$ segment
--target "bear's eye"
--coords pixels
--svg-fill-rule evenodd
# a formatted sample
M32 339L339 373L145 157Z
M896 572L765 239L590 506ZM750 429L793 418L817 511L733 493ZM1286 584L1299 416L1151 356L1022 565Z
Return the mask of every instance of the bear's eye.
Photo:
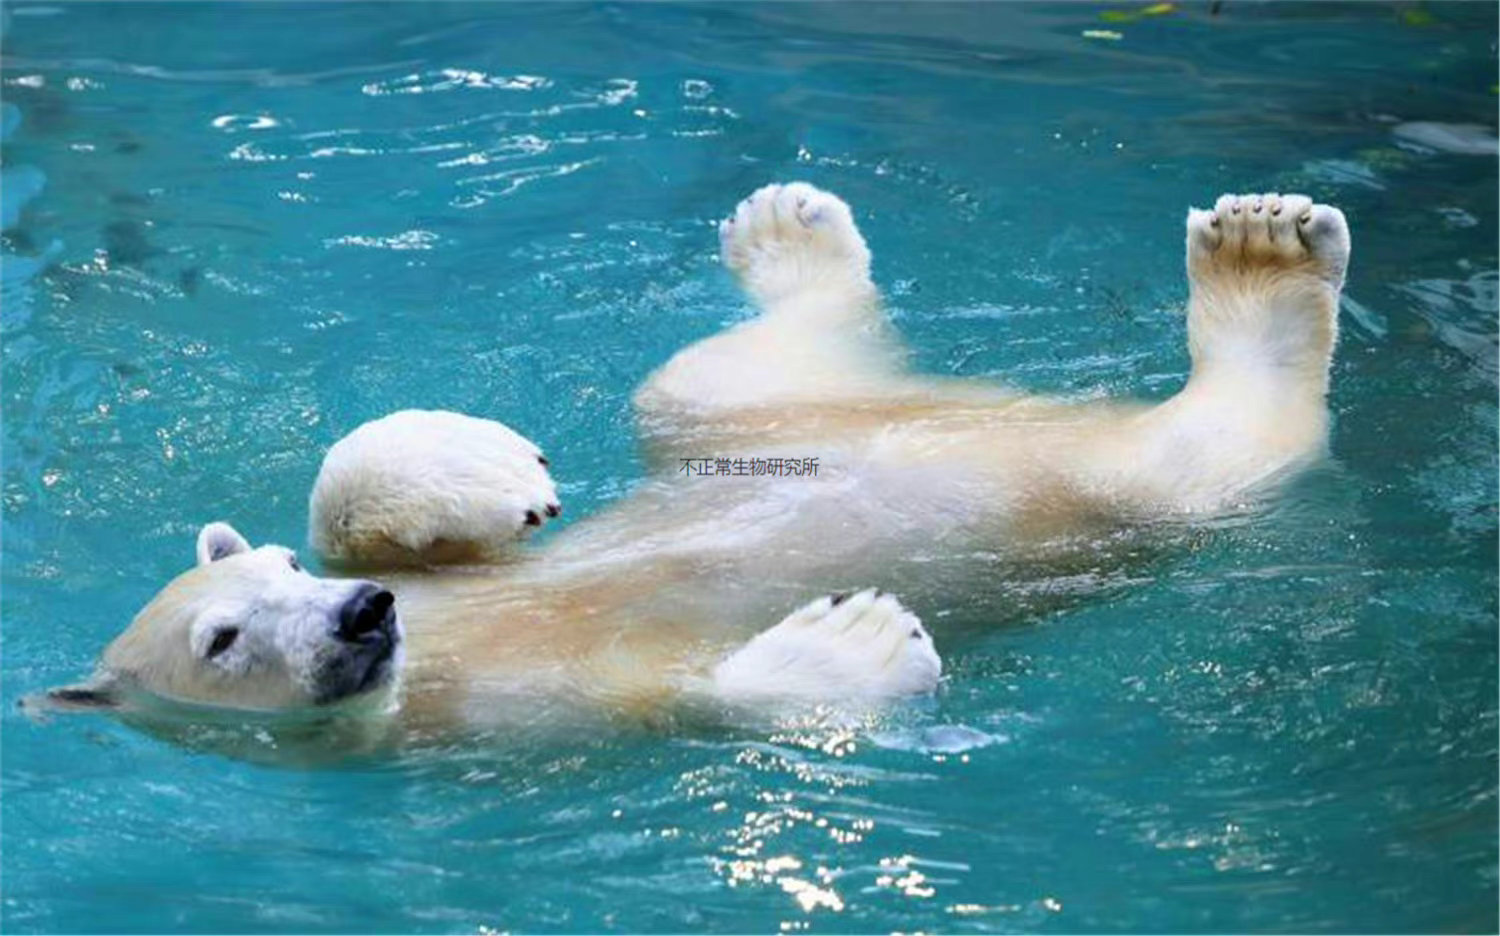
M304 570L295 554L289 554L287 558L288 564L293 571L300 572Z
M236 640L240 632L237 627L227 627L217 631L207 651L206 658L212 660L230 648Z

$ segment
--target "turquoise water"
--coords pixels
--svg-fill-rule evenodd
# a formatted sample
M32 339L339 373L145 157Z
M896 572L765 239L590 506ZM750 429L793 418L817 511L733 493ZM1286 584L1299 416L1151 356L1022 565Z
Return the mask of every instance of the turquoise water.
M869 931L1493 930L1497 928L1496 167L1493 157L1441 151L1395 131L1406 121L1494 124L1496 29L1493 5L1253 5L1233 1L1114 22L1098 6L6 5L3 41L6 114L3 339L3 924L9 931L398 931L554 930ZM632 387L676 349L747 314L716 262L712 222L758 184L796 177L829 187L854 203L897 322L930 372L1001 376L1044 391L1164 397L1183 379L1181 218L1222 191L1301 190L1346 210L1356 243L1333 391L1335 465L1299 482L1271 512L1201 529L1123 571L1019 587L1007 607L922 607L951 673L941 694L851 730L816 718L767 729L567 733L430 747L318 771L269 767L168 743L96 716L33 722L15 708L21 695L80 677L133 612L189 561L198 525L227 518L255 540L302 544L306 496L325 447L363 421L406 406L455 408L503 420L546 446L572 522L625 494L641 477L627 403Z

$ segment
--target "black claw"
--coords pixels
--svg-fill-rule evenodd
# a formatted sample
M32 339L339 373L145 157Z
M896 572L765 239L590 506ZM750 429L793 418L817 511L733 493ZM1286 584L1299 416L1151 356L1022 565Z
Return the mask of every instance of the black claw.
M545 509L547 516L556 518L561 512L561 506L558 504L548 504Z
M549 467L550 463L548 459L542 455L538 455L537 458L538 463L544 467Z
M846 593L839 593L831 596L831 603L833 607L836 607L848 599L850 593L844 592Z
M542 522L541 518L534 510L527 510L525 516L525 524L529 526L540 526Z
M921 635L921 631L920 628L914 628L910 633L910 639L920 639Z

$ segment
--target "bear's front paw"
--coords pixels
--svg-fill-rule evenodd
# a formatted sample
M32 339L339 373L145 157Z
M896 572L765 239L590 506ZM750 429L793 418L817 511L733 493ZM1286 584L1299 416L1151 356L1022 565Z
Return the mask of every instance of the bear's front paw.
M942 666L931 639L919 619L891 595L870 589L856 593L827 596L805 605L722 661L713 673L714 690L719 697L734 702L778 701L828 701L895 698L931 692L938 685Z
M776 303L808 290L827 289L840 290L869 288L870 253L853 220L849 206L838 197L805 183L764 186L739 204L734 215L720 223L721 257L726 266L734 272L750 295L762 304Z
M500 423L451 412L407 410L364 424L334 445L326 455L310 498L309 535L314 547L328 560L350 564L395 566L487 562L499 557L508 547L562 512L546 459L534 443Z

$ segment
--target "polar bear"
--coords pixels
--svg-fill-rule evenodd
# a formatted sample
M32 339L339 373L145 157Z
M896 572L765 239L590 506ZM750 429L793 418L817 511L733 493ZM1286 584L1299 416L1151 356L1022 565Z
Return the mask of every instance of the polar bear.
M455 414L408 411L365 425L331 448L310 497L310 539L333 566L380 579L315 579L282 547L253 548L226 524L210 524L199 536L197 565L169 585L107 650L92 682L51 693L54 702L79 707L117 704L130 693L257 710L359 705L421 730L497 724L561 708L654 713L695 700L754 706L801 700L883 699L933 691L942 665L918 612L952 594L975 594L1027 563L1093 553L1097 531L1166 518L1211 516L1259 496L1326 453L1328 377L1350 244L1343 213L1299 195L1229 195L1187 216L1188 344L1192 367L1185 387L1161 404L1043 399L985 382L912 374L870 275L871 255L844 201L802 182L760 188L720 225L721 256L758 310L757 317L678 352L633 397L656 474L624 501L562 531L539 549L516 545L561 510L542 449L502 425ZM693 481L677 473L683 458L818 459L818 471L795 479L750 473Z

